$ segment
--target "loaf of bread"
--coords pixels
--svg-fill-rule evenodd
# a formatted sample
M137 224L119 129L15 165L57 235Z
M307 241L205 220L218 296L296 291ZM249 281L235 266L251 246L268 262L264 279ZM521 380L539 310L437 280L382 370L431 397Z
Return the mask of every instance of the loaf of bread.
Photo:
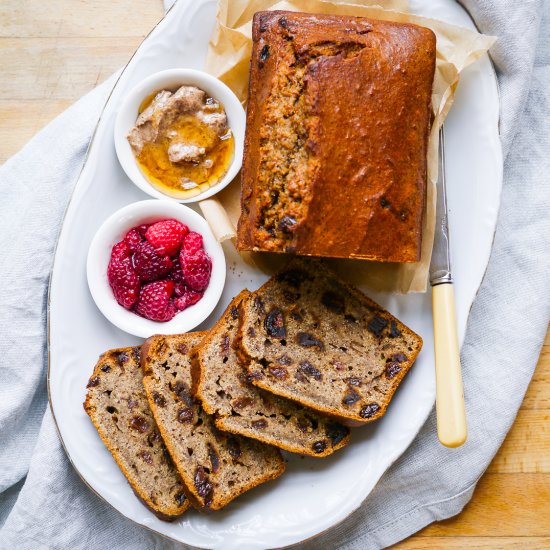
M325 457L349 442L349 429L322 414L258 388L251 384L244 369L239 363L237 353L234 348L238 332L239 309L242 301L247 299L250 293L244 289L231 303L222 317L194 350L193 367L194 391L208 413L215 415L216 426L222 430L249 437L291 452L318 457ZM282 354L278 359L278 364L270 369L271 374L284 373L288 356Z
M140 364L140 347L109 350L101 356L88 383L84 408L91 419L105 445L111 453L138 498L161 519L171 521L180 516L189 506L182 481L165 447L150 409L143 386Z
M191 394L191 350L205 334L199 332L173 336L155 336L148 339L142 347L141 362L144 376L143 381L152 411L168 450L183 480L186 493L193 506L202 511L219 510L240 494L262 483L277 477L284 472L284 462L278 449L247 438L221 432L215 426L213 417L205 413L199 403L194 400Z
M431 119L430 103L436 56L435 36L431 30L415 25L336 15L319 15L276 11L255 13L252 27L253 43L250 70L247 121L242 177L241 215L239 220L237 246L242 251L283 252L324 257L353 258L392 262L414 262L420 259L422 222L425 205L428 139Z
M241 306L240 339L241 352L248 362L248 377L254 385L324 413L354 422L370 422L382 416L399 384L415 360L422 346L422 339L380 306L372 301L359 291L347 285L318 261L295 258L282 271L249 297ZM284 365L279 359L284 356Z

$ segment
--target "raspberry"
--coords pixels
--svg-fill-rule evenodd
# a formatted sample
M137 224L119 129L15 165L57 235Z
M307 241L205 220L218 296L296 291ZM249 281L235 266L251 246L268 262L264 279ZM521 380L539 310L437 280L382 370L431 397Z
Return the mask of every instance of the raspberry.
M108 280L116 300L121 305L126 309L130 309L138 299L140 286L139 280L133 268L130 255L131 251L127 244L123 240L113 247L107 271Z
M157 280L165 276L172 270L173 264L168 256L159 256L152 245L148 241L144 241L138 245L133 258L133 263L135 271L141 281L152 281Z
M183 239L182 247L182 251L185 251L186 254L195 254L199 250L203 248L203 238L199 233L195 232L189 232Z
M174 295L179 298L185 293L186 289L185 281L181 269L179 258L172 259L173 265L172 271L168 274L167 279L174 282Z
M197 303L202 297L204 293L202 292L197 292L190 289L186 289L182 296L175 299L174 302L175 307L180 311L182 311L188 307Z
M135 227L126 234L123 241L127 244L131 251L135 252L137 249L140 243L144 240L143 237Z
M186 291L186 287L184 283L175 283L174 285L174 289L173 294L178 298L184 295Z
M127 260L131 258L131 251L127 244L122 240L113 246L111 253L110 262L121 262Z
M208 285L210 278L212 266L209 256L202 249L193 254L188 254L184 249L180 254L180 261L182 268L182 272L187 286L192 290L199 292L205 290Z
M180 263L179 258L172 259L173 266L172 271L168 274L167 278L177 284L185 284L185 283Z
M146 232L146 238L153 246L159 255L173 255L177 254L180 248L183 238L188 232L188 227L176 220L172 219L168 219L156 223L150 226Z
M135 229L139 232L142 237L145 238L146 233L147 229L152 225L150 224L143 224L134 228Z
M175 306L170 300L175 284L171 281L157 281L144 285L141 289L140 295L135 307L135 312L141 316L154 321L168 321L172 319L177 312Z

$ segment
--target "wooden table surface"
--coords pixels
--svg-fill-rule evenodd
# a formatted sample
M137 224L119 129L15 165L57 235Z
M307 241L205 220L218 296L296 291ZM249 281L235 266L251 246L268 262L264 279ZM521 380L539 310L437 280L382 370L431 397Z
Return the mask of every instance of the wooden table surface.
M140 42L162 15L162 0L0 0L0 76L0 164L12 155L49 121L83 95L125 64ZM472 500L460 515L452 519L433 524L394 548L402 549L439 548L529 549L550 547L550 332L542 351L535 374L513 427L504 444L478 485Z

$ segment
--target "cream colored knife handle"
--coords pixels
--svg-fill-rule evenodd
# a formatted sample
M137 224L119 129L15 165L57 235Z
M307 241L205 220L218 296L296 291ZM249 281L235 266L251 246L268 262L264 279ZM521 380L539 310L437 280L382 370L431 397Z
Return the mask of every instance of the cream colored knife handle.
M436 404L438 436L441 443L448 447L459 447L466 441L467 433L465 410L459 350L456 325L454 289L452 283L445 283L432 286L432 298L436 377Z

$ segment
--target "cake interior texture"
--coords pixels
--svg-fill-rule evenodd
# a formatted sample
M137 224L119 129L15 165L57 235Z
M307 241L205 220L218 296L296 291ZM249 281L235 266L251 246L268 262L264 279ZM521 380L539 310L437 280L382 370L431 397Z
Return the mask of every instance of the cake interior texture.
M101 356L87 386L87 394L84 407L98 431L102 439L129 482L136 495L156 514L163 520L172 520L182 514L189 506L182 481L168 453L150 409L143 385L140 364L140 349L136 347L111 350Z
M189 333L175 336L156 336L147 340L142 349L142 366L144 374L144 383L149 401L162 436L183 480L187 496L197 509L207 511L221 509L242 493L264 482L278 477L284 470L284 463L279 450L254 440L222 432L215 426L213 417L205 412L198 401L191 395L191 352L193 347L199 343L205 333Z
M252 384L246 371L246 365L241 365L238 358L239 307L251 295L246 289L233 300L220 320L195 350L194 367L195 389L205 409L216 417L215 423L220 429L256 439L291 452L320 457L327 456L349 442L349 429L328 417L301 405L258 388ZM281 356L278 365L271 369L272 374L284 376L286 371L284 365L289 358Z
M318 261L295 258L282 271L252 295L243 306L241 333L241 349L248 359L248 376L254 385L324 413L359 422L369 422L382 416L399 384L414 362L422 346L422 339L380 306L355 289L347 285Z

